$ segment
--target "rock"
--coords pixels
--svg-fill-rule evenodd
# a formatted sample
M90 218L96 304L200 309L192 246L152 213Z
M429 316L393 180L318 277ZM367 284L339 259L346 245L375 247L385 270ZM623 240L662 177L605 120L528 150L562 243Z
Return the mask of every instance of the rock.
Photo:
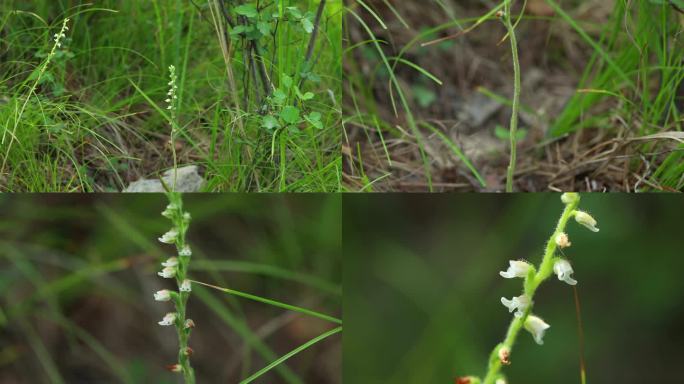
M202 176L198 172L198 167L193 165L182 167L177 169L175 191L180 192L197 192L202 189L206 182ZM144 178L131 183L128 187L124 189L123 193L152 193L165 192L161 182L157 179L144 179ZM170 169L163 173L162 179L167 186L172 187L174 180L174 170Z

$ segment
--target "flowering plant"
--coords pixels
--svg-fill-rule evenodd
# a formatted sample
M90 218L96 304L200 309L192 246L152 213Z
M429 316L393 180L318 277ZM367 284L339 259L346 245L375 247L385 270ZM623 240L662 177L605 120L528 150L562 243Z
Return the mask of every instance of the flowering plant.
M182 372L186 383L195 383L194 372L190 364L190 358L192 351L188 344L190 334L195 325L193 320L186 317L186 307L192 289L190 281L187 277L188 267L192 253L190 246L186 242L186 234L191 218L190 214L183 210L181 194L174 192L167 193L169 203L161 215L167 218L173 223L173 227L158 239L162 243L175 245L178 256L171 257L162 263L163 268L158 274L161 278L175 279L179 291L173 291L165 289L159 291L154 294L155 301L165 302L172 301L175 307L175 312L168 312L158 324L162 326L175 326L178 335L179 345L178 362L167 367L173 372Z
M572 217L579 223L595 233L599 231L596 220L589 214L577 209L580 199L578 193L565 193L560 197L565 207L554 231L547 243L542 260L537 268L526 261L520 260L511 260L506 271L498 272L505 279L523 278L523 291L521 295L508 299L502 296L501 303L511 312L515 312L508 329L505 339L495 347L490 356L487 372L483 380L474 376L465 377L458 379L458 384L505 384L506 380L504 375L500 372L502 365L509 365L511 352L519 332L523 328L531 334L537 344L542 345L545 332L551 327L541 318L532 313L534 295L539 285L554 274L561 281L574 286L578 282L572 278L573 270L569 261L556 255L556 250L566 248L571 245L568 235L564 232L567 223Z

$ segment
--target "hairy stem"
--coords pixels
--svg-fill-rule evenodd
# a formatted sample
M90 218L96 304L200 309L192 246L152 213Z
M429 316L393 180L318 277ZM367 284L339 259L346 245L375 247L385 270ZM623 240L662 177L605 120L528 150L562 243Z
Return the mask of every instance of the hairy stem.
M512 58L514 70L514 90L509 134L511 147L509 165L507 171L506 188L506 192L512 192L516 161L517 143L518 113L520 100L521 84L520 65L518 51L517 40L512 22L511 7L512 0L506 0L503 20L508 32L511 46Z
M573 215L579 203L579 196L566 205L556 226L555 230L548 240L542 260L535 274L526 278L524 292L532 301L538 286L552 274L553 270L554 255L557 247L555 240L558 235L564 231L568 221ZM503 346L512 351L514 345L519 332L532 309L533 305L530 304L522 317L514 317L509 325L507 333L503 343L497 345L490 356L487 374L484 379L483 384L494 384L499 375L502 364L498 357L498 352Z

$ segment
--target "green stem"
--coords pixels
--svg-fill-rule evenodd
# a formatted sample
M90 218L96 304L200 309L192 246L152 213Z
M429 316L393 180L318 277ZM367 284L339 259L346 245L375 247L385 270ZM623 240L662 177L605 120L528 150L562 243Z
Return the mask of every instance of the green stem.
M557 247L555 240L556 236L565 230L568 220L572 218L579 203L579 196L571 202L566 205L553 233L547 242L544 255L538 269L534 275L528 276L525 280L525 295L533 302L533 298L538 286L552 274L553 270L554 255ZM503 343L497 345L490 356L488 368L483 384L494 384L499 375L502 364L498 357L498 352L500 348L505 347L512 351L514 345L518 334L531 310L533 305L531 304L526 310L522 317L514 317L512 320Z
M510 144L511 148L509 164L507 171L506 188L506 192L512 192L516 161L517 143L518 112L520 103L521 83L520 67L518 51L517 40L511 18L511 4L512 0L506 0L505 7L504 23L508 31L511 47L514 70L514 92L512 106L512 113L510 123Z

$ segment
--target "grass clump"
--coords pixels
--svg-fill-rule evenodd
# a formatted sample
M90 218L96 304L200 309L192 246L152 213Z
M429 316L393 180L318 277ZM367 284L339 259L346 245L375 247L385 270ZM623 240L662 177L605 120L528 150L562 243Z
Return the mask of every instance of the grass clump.
M340 1L283 0L266 4L255 1L230 2L219 0L195 1L165 0L122 2L112 0L75 6L66 0L25 2L13 0L0 4L0 128L2 132L0 188L5 191L119 191L138 178L155 178L166 170L186 165L198 165L207 181L205 189L215 191L335 191L339 189L340 95L341 80L340 59ZM175 71L177 92L173 110L167 110L167 90L172 67ZM62 45L51 51L54 41L50 38L69 17L70 29L63 38Z

